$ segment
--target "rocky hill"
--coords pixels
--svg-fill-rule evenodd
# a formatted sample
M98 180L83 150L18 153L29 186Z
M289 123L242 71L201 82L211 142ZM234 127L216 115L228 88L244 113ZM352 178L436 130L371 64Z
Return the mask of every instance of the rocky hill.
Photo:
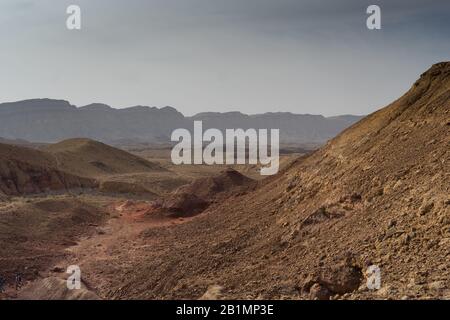
M140 187L130 183L103 181L107 176L133 173L160 172L167 171L156 163L148 161L119 149L114 148L99 142L87 139L71 139L52 145L42 146L40 150L16 145L0 144L0 193L4 196L46 193L53 192L63 192L73 189L88 189L100 187L100 190L107 192L130 190L134 192L145 192Z
M42 149L54 156L61 169L81 176L95 177L112 174L120 174L153 171L165 171L162 167L157 164L136 156L124 151L93 140L92 139L70 139L54 144L49 145Z
M9 195L33 194L54 191L64 191L76 188L90 188L96 185L94 180L87 178L83 178L59 169L55 160L50 154L29 148L9 145L4 144L0 144L0 194Z
M207 208L210 204L218 201L222 201L227 194L239 192L245 192L255 184L253 180L230 168L223 171L219 174L215 176L196 179L189 184L182 186L169 195L162 203L160 210L167 215L174 217L182 217L191 216L201 212Z
M231 196L226 200L210 206L202 216L173 228L152 229L142 233L142 240L152 244L152 249L141 253L137 262L132 262L132 269L115 270L110 265L96 265L107 273L125 275L110 280L101 293L105 297L124 298L200 298L209 286L221 286L225 298L311 298L315 299L394 298L450 298L450 134L450 62L435 64L422 75L408 92L396 101L352 126L315 153L300 159L278 175L262 181L255 191ZM366 285L366 273L370 265L381 269L381 289L369 290Z

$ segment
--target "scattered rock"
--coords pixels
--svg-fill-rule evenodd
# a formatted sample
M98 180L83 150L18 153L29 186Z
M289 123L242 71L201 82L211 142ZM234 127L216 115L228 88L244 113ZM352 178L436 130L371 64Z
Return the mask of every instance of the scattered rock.
M440 291L446 289L447 287L446 283L443 281L435 281L428 284L428 288L429 290Z
M428 202L430 203L424 203L419 209L419 215L422 216L428 213L434 208L434 203L432 202Z
M387 228L391 228L396 226L397 225L397 221L393 219L392 219L388 221Z
M216 285L211 285L207 290L199 299L200 300L219 300L223 297L222 296L223 287Z
M59 266L56 266L52 268L51 271L55 273L61 273L65 272L65 269L63 267Z
M309 298L313 300L329 300L332 293L324 286L318 283L315 283L315 284L311 286L309 293Z
M380 289L376 291L376 294L381 297L389 297L392 293L392 288L389 286L387 285L380 288Z

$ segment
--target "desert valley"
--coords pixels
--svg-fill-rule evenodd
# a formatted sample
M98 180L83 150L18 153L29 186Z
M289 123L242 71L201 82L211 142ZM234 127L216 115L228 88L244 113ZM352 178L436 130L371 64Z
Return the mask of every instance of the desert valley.
M332 118L279 114L250 116L239 114L202 114L187 118L170 108L156 109L144 107L116 110L104 105L94 105L78 108L57 100L36 100L0 105L0 188L0 276L6 281L0 299L429 299L450 299L450 61L434 65L421 76L404 95L389 105L365 117L345 116ZM260 165L173 165L170 158L171 145L166 141L172 127L190 126L194 120L202 120L212 128L231 123L238 127L266 127L273 115L289 129L281 129L280 172L272 177L260 176ZM66 289L67 266L78 265L82 273L82 290ZM381 287L376 290L367 288L367 270L374 264L381 270ZM23 278L19 287L13 282L18 273ZM38 118L32 118L33 108L40 109Z

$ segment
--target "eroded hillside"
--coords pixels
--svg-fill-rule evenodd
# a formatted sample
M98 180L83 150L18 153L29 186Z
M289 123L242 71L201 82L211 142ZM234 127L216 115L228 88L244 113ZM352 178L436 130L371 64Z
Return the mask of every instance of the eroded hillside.
M111 298L200 298L211 285L221 286L223 296L229 298L450 298L450 176L450 63L439 63L424 73L408 92L395 102L351 127L314 154L300 159L277 176L261 182L256 191L234 195L223 202L212 205L200 216L186 223L171 227L151 228L141 233L138 243L143 245L141 250L135 243L132 256L125 251L118 253L121 259L132 259L125 265L116 265L105 262L84 264L89 277L95 278L95 269L102 270L102 285L97 286L101 296ZM365 284L365 271L369 265L377 265L381 270L383 287L379 290L369 291ZM151 249L145 248L146 243L151 245Z
M166 299L185 298L322 299L392 298L405 299L450 298L450 62L435 65L421 76L408 92L396 101L352 126L319 150L287 164L278 175L259 181L253 181L231 170L212 178L201 178L169 194L158 208L167 211L165 215L158 215L154 202L124 200L120 198L103 199L101 210L86 210L84 201L69 208L64 217L81 221L81 227L92 225L92 233L68 248L57 263L58 268L50 268L55 258L45 260L46 269L19 293L18 297L53 297L63 284L60 266L80 265L89 296L116 299ZM381 289L370 290L365 286L368 266L377 266L381 271ZM37 200L23 206L33 209L37 206L41 215L55 224L54 216L40 212L56 210L58 204ZM17 216L17 207L6 208L5 230ZM184 210L191 208L193 196L202 201L191 214L184 215ZM74 161L95 171L101 167L97 162ZM50 167L62 157L47 158ZM99 200L96 196L83 199L90 204ZM20 244L23 240L15 233L9 236ZM8 266L12 271L14 259L8 259ZM42 290L52 285L56 291ZM38 222L44 229L50 224Z

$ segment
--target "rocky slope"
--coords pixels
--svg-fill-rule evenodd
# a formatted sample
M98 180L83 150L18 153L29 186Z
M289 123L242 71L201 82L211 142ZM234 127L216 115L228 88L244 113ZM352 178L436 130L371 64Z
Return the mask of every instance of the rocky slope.
M23 147L0 144L0 194L9 195L33 194L54 191L65 191L76 188L93 188L96 184L94 180L87 178L83 178L59 169L55 160L50 154L40 151Z
M39 150L26 147L4 144L0 144L0 194L10 196L56 192L63 192L73 189L84 189L99 188L100 191L108 193L151 193L139 185L122 181L107 181L108 176L133 173L160 172L167 170L157 164L123 151L89 139L71 139L52 145L44 146Z
M221 286L224 298L371 298L450 298L450 62L436 64L423 74L408 92L396 101L352 126L315 153L300 159L278 175L262 181L255 191L231 196L225 201L211 205L205 213L186 223L173 227L152 228L141 234L141 242L152 244L152 250L141 250L127 266L116 267L105 262L96 263L107 286L98 288L101 296L112 298L200 298L211 285ZM373 264L381 269L381 289L369 290L365 283L366 271ZM126 254L120 259L128 259Z
M71 139L47 146L44 150L54 156L61 169L81 176L95 177L104 175L115 174L120 174L151 171L165 171L162 167L157 164L136 156L124 151L93 140L92 139Z
M161 204L160 211L166 215L174 217L185 217L194 215L203 211L211 204L215 202L222 201L231 193L245 192L255 185L253 180L230 168L215 176L196 179L192 183L182 186L166 197Z

